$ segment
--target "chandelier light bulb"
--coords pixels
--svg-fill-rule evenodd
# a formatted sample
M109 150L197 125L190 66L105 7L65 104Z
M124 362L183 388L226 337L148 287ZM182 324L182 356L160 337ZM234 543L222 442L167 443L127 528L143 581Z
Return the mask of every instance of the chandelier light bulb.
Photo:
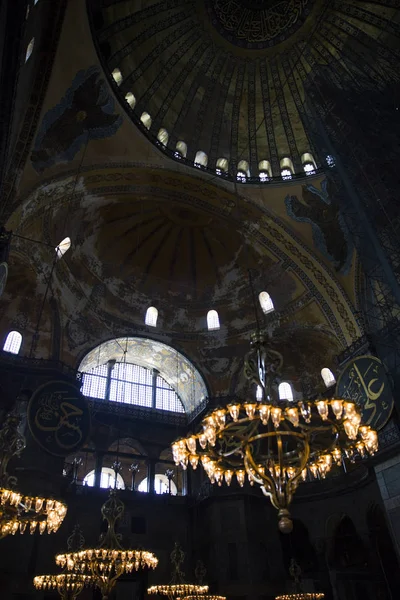
M271 406L267 404L259 404L258 409L259 413L262 424L265 426L269 423L268 422L270 415L271 410Z
M323 421L327 421L329 414L328 408L328 404L327 400L320 400L316 402L317 409Z
M339 399L335 399L331 400L331 407L334 414L337 420L339 420L342 418L343 408L343 401Z
M238 403L232 403L227 406L230 415L234 422L235 420L235 423L238 419L240 410L240 404Z

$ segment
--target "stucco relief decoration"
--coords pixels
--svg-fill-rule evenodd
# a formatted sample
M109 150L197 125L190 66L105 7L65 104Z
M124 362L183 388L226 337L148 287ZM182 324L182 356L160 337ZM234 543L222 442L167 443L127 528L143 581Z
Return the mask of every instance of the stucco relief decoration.
M302 187L302 198L288 195L285 199L287 214L296 221L310 224L312 228L313 241L317 249L330 261L334 264L336 271L344 275L348 273L352 260L353 248L347 228L339 209L339 204L335 198L330 180L326 179L321 182L321 190L312 185L306 185Z
M240 46L260 48L273 45L287 39L302 24L309 13L312 0L252 0L210 0L209 2L214 26L230 41Z
M103 139L114 135L122 123L122 117L114 113L115 103L101 74L100 68L93 66L88 69L79 71L75 77L71 86L59 103L45 114L37 135L31 157L32 164L36 171L41 172L45 169L55 164L72 160L77 153L88 141L93 140Z

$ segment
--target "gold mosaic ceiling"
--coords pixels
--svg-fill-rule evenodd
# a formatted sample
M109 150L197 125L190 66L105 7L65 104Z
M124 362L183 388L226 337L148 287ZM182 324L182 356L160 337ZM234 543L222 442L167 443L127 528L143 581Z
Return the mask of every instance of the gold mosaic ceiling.
M307 89L318 87L321 73L339 87L344 80L375 89L386 81L397 77L399 54L399 2L395 0L370 1L356 0L238 0L89 0L89 13L97 49L117 95L134 121L138 122L144 110L151 116L150 137L155 141L160 128L165 128L169 135L167 147L173 151L180 139L188 145L187 159L193 163L197 150L208 154L208 168L215 169L218 158L227 158L232 173L241 159L249 162L251 175L258 176L260 160L269 160L274 175L279 175L281 158L291 157L295 172L302 172L303 153L311 152L319 163L319 157L313 143L313 114L307 99ZM118 87L110 75L114 69L121 69L122 81ZM129 93L133 93L137 104L131 109L124 98Z

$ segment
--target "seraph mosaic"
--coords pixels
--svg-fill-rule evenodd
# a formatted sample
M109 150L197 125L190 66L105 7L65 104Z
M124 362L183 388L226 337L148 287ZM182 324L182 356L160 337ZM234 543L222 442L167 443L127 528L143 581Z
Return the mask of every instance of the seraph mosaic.
M79 150L87 141L107 138L115 134L122 123L122 116L114 113L115 103L106 83L102 77L100 69L95 65L88 69L79 71L75 77L71 86L58 104L47 112L44 117L37 135L31 157L32 164L37 172L41 172L45 169L55 164L72 160Z
M321 190L312 185L302 185L302 198L288 195L285 199L287 214L296 221L311 224L314 244L325 257L334 264L336 271L344 275L348 273L351 264L353 248L345 222L339 208L339 204L334 194L333 185L328 178L321 181Z

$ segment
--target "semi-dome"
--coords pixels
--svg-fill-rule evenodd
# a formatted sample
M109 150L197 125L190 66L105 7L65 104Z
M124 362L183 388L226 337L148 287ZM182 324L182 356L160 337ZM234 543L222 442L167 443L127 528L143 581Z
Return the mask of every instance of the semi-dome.
M92 28L99 54L112 85L129 115L156 144L178 160L184 160L200 168L212 170L222 176L227 172L245 182L254 177L266 183L273 176L290 177L293 173L312 174L317 167L326 166L325 157L319 156L315 147L314 112L309 100L308 90L319 90L321 73L329 66L329 79L339 86L350 79L369 89L376 89L385 78L394 76L397 59L392 37L396 24L396 10L387 3L343 0L207 0L195 1L181 0L157 1L111 0L105 3L91 0L89 6Z

